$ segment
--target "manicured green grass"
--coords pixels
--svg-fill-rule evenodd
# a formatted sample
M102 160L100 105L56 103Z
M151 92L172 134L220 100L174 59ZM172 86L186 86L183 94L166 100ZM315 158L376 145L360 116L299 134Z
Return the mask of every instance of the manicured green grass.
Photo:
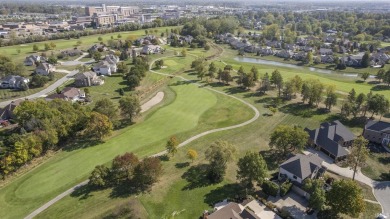
M108 140L104 143L81 149L77 149L61 152L37 168L31 171L0 190L0 205L5 207L8 210L0 213L0 218L16 218L24 216L47 201L76 183L86 178L95 165L105 163L112 159L115 155L130 151L134 151L141 156L148 155L160 151L164 149L164 143L169 136L194 129L197 127L200 116L211 107L217 103L217 97L210 91L191 85L184 84L184 85L171 86L177 95L173 103L161 109L149 117L145 122L134 125L126 129L115 137Z

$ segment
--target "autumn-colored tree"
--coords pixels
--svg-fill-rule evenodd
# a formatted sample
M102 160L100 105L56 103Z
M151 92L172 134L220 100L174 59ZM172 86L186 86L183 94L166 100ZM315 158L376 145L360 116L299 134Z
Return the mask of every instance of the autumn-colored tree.
M113 129L113 125L112 123L106 115L101 114L97 112L91 112L90 117L87 122L86 127L84 132L86 136L90 137L90 138L102 140L104 138L110 135Z
M193 149L189 149L187 152L187 157L193 162L196 158L197 160L198 155L197 151Z
M177 152L179 143L178 138L177 140L176 136L172 136L167 142L166 147L167 153L173 157Z

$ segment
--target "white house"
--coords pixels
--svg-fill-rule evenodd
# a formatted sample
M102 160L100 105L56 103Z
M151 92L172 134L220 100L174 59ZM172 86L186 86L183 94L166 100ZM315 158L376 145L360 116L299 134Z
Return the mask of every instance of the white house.
M0 88L8 89L6 88L15 89L21 89L23 84L27 84L26 85L31 81L27 78L26 78L19 76L12 75L8 75L0 80Z
M95 73L102 75L106 75L111 76L113 72L114 73L117 72L117 66L115 62L111 61L110 62L105 60L103 61L101 61L94 66L93 69Z
M147 45L143 46L142 50L142 54L156 54L161 52L162 50L162 48L160 46L156 45Z
M279 180L287 178L300 184L302 184L305 179L310 178L314 178L318 176L322 167L323 160L317 155L313 154L308 155L298 154L283 163L279 166Z

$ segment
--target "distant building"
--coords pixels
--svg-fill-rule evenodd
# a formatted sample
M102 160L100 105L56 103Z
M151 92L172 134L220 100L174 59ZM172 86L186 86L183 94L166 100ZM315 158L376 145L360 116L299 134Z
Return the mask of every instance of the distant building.
M15 108L21 104L24 100L20 99L19 100L15 100L11 102L11 103L7 105L2 109L0 111L0 118L3 120L8 120L13 119L15 118L13 113Z

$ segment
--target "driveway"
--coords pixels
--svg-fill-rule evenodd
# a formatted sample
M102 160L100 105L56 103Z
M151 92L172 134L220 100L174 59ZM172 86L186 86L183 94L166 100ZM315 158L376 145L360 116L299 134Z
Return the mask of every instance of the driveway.
M73 66L77 65L90 64L94 62L94 60L92 59L86 62L81 62L80 60L88 55L88 53L83 53L83 55L82 55L76 59L71 61L62 62L58 62L62 65L65 66Z
M43 97L47 94L53 91L58 87L65 83L67 81L71 79L74 75L78 73L78 70L70 71L58 69L56 72L66 73L67 75L58 80L46 88L41 91L28 96L23 97L5 101L1 102L0 103L0 107L4 107L9 104L13 101L19 99L34 99L38 98Z
M308 204L308 201L304 198L297 194L291 191L286 196L282 197L275 197L269 196L268 200L266 201L270 201L278 207L286 210L290 213L293 218L306 219L314 219L316 218L316 214L309 215L305 212Z
M375 182L374 185L374 193L378 201L379 202L380 202L382 206L383 212L386 216L390 217L390 182L388 181L386 182Z

